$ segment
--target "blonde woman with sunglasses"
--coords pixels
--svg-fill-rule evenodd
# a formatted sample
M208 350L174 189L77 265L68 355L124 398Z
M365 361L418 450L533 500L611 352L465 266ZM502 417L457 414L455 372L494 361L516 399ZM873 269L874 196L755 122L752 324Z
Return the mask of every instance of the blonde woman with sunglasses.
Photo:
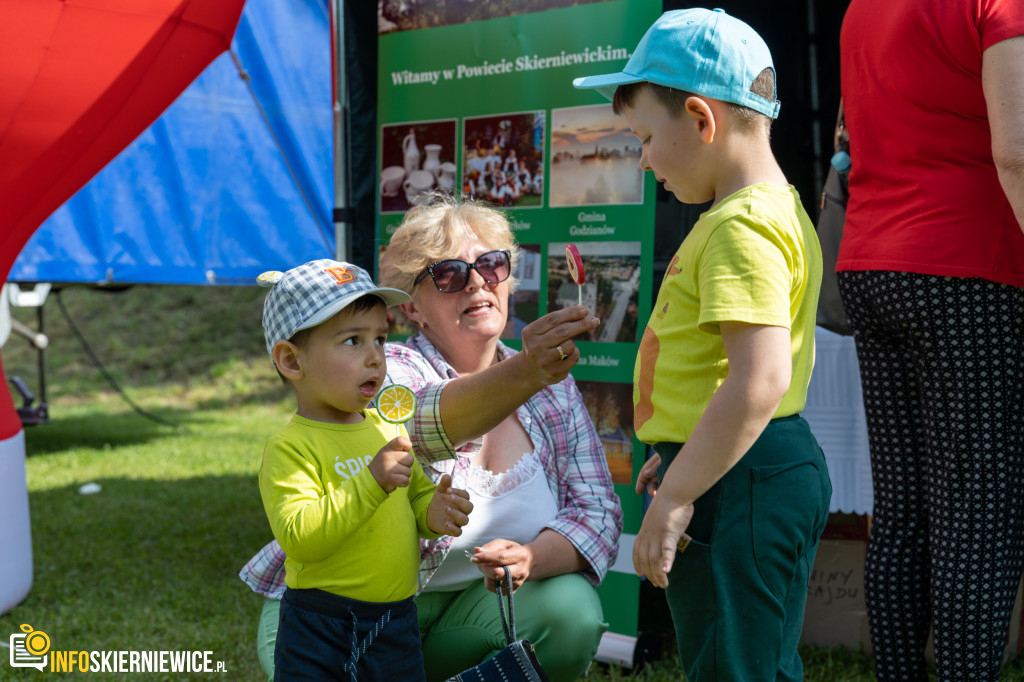
M607 627L596 590L617 554L622 514L599 438L569 371L580 358L572 338L596 328L599 321L581 306L553 312L528 325L522 332L523 351L513 351L498 340L507 323L509 297L515 287L513 273L519 252L505 215L485 204L441 197L409 211L393 236L382 262L381 285L407 291L412 300L392 312L409 320L419 330L404 343L387 343L389 381L410 387L417 395L417 414L406 424L423 469L435 480L445 473L470 492L475 514L461 535L423 543L417 606L427 680L443 680L485 660L504 647L505 639L494 603L494 586L509 566L516 595L517 635L534 643L540 661L552 680L574 680L586 670ZM267 598L258 636L261 659L270 673L277 622L277 567L284 557L272 542L243 569L241 578Z

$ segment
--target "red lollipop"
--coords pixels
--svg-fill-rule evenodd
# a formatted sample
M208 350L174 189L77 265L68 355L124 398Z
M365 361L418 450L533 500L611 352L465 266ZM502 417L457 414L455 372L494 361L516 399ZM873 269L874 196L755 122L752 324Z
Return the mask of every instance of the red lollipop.
M579 285L578 294L579 292L579 304L582 305L582 285L585 279L585 271L583 262L578 249L574 244L568 244L565 249L568 268L572 280Z

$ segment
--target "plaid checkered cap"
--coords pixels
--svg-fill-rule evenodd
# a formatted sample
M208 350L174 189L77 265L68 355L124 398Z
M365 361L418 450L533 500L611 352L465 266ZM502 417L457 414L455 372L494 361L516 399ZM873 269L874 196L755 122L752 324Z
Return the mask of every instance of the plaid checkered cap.
M313 327L327 320L362 296L372 294L381 298L388 307L410 301L410 296L401 290L376 286L365 270L353 264L326 259L321 259L306 263L282 273L277 271L266 272L259 276L258 282L261 286L272 287L265 299L262 319L267 349L272 358L272 350L277 341L290 339L297 331Z

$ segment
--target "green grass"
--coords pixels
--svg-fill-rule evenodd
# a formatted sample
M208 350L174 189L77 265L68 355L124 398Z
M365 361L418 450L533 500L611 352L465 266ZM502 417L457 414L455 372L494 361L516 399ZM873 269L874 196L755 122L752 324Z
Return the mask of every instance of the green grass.
M232 409L185 411L158 409L160 416L181 423L181 430L155 425L133 413L85 406L74 407L56 417L51 425L28 432L28 474L35 563L35 583L27 601L0 618L0 633L8 637L23 622L48 633L56 650L209 650L232 671L232 679L253 680L260 678L254 652L254 634L259 612L259 600L235 577L240 567L269 537L254 476L262 442L287 415L285 407L254 404ZM82 496L77 489L89 481L102 485L100 493Z
M46 307L46 330L51 338L48 375L51 424L26 429L35 575L33 588L25 601L0 618L0 643L26 623L49 634L53 650L116 651L123 650L212 651L212 661L223 661L229 672L220 679L262 680L254 643L261 602L236 576L242 564L271 537L258 496L256 473L264 441L290 416L292 399L268 364L259 327L262 292L254 288L137 287L118 294L70 288L61 295L67 309L96 354L139 406L175 427L159 424L133 411L113 392L82 350L52 300ZM674 655L667 609L658 590L646 586L641 590L640 629L663 638L666 654L636 673L596 663L587 681L640 680L655 682L682 679ZM805 647L806 679L827 682L874 680L869 659L862 652ZM36 388L35 355L16 337L2 349L6 376L19 376ZM6 652L0 649L0 680L27 679L40 673L8 667ZM1002 680L1024 680L1024 661L1004 668ZM80 486L91 481L102 485L99 494L79 495ZM34 328L34 311L16 310L14 315ZM136 675L110 677L152 680L172 679L171 675ZM75 678L50 672L48 678Z
M259 327L262 292L255 289L137 288L116 294L72 288L62 294L66 309L107 369L142 408L176 427L166 426L133 412L111 389L74 338L53 299L46 306L46 330L51 339L48 366L51 424L26 429L27 467L35 571L32 591L24 602L0 618L0 641L6 642L22 622L48 633L54 650L205 650L227 666L229 680L260 680L254 645L260 601L236 576L243 563L270 538L255 478L263 443L290 415L289 395L267 363ZM35 355L15 337L2 349L5 374L21 377L36 391ZM36 671L11 669L0 650L0 679L23 679ZM78 488L89 481L103 486L97 495L80 495ZM15 310L15 316L35 328L34 311ZM135 679L171 679L167 676L134 675Z

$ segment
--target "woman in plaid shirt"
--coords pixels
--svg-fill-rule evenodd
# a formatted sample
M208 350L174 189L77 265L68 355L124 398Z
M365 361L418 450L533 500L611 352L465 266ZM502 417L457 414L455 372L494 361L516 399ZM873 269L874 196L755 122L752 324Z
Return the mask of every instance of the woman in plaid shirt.
M599 324L582 306L553 312L523 329L523 352L512 351L498 340L505 327L518 250L504 214L483 205L439 198L431 204L413 208L393 236L382 265L381 284L407 291L413 298L400 312L420 330L405 342L386 345L390 381L410 387L418 396L417 414L406 424L422 467L434 480L449 472L457 485L470 491L475 513L459 538L446 537L423 543L417 606L428 680L443 680L486 659L504 646L504 636L493 601L494 582L502 577L500 565L509 565L517 599L517 631L536 646L538 657L552 680L573 680L587 668L607 627L595 587L602 581L617 552L623 518L600 441L569 371L580 358L572 338ZM266 598L257 645L265 668L271 673L278 601L283 590L283 553L272 541L246 565L239 576Z

